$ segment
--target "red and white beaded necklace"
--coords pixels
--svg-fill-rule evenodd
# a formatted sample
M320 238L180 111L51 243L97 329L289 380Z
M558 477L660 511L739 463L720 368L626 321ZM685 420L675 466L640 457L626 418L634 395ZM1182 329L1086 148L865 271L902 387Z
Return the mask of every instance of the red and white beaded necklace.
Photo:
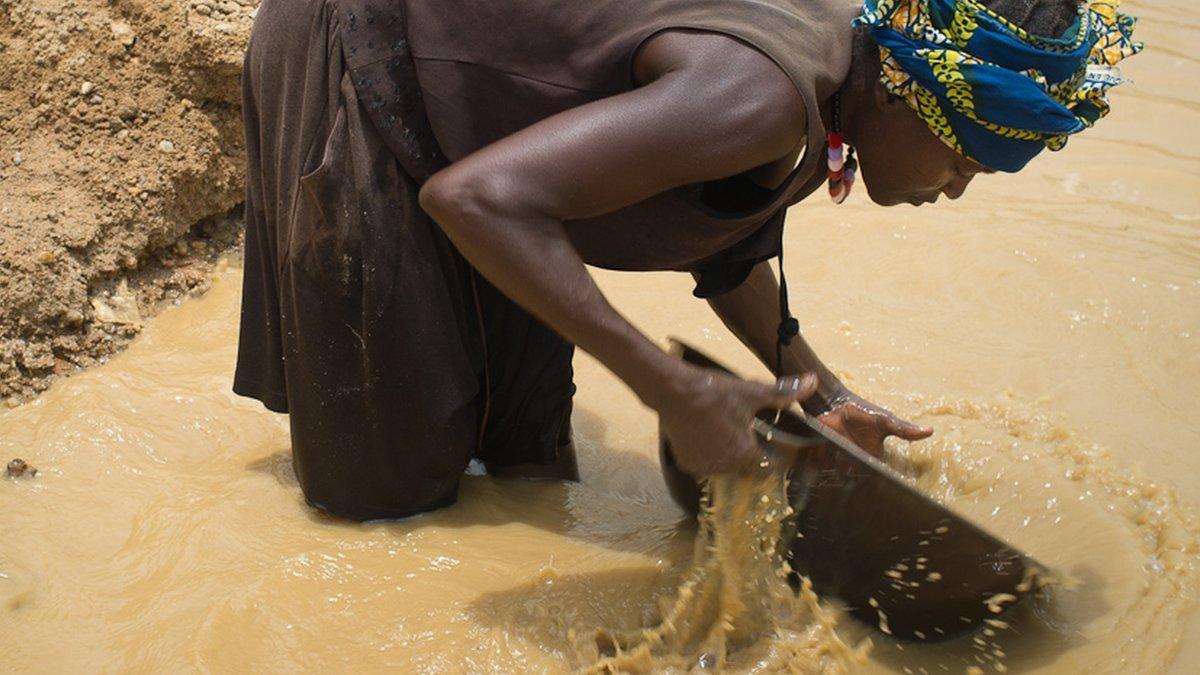
M858 165L853 148L845 144L840 125L840 95L835 94L832 103L833 110L831 125L832 130L828 133L827 146L827 160L830 196L835 203L840 204L848 197L854 184ZM781 319L778 329L778 339L776 345L776 373L783 375L783 351L799 334L799 322L791 315L788 300L788 290L783 261L783 231L780 227L779 236L779 304Z
M845 144L841 128L840 94L835 94L832 103L832 130L828 133L827 146L828 187L831 200L837 204L843 203L849 195L855 182L858 165L853 148Z

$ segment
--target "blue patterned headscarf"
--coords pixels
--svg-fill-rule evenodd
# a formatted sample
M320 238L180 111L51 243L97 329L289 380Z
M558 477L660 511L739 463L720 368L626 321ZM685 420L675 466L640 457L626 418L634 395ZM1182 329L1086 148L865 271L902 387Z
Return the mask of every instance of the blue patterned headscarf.
M854 23L867 28L881 52L882 81L889 91L903 99L944 143L986 167L1005 172L1017 172L1046 146L1055 151L1065 146L1068 136L1088 128L1108 112L1107 90L1123 81L1115 64L1141 50L1142 45L1131 40L1135 20L1117 11L1118 0L1093 0L1064 34L1056 39L1033 35L987 8L977 0L865 0L863 13Z

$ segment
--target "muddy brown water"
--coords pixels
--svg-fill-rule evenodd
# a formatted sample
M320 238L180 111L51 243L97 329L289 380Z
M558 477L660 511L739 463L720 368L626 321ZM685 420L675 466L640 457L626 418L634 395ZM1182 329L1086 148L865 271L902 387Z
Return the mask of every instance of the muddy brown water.
M1080 587L983 643L928 646L898 643L842 620L845 639L875 642L863 672L965 672L984 651L983 672L1193 672L1200 659L1200 624L1191 610L1197 582L1196 504L1200 504L1200 194L1200 64L1190 51L1200 27L1182 0L1129 4L1151 49L1125 68L1136 82L1117 92L1114 114L1062 153L1041 157L1021 176L981 177L961 201L924 208L872 208L861 195L842 208L816 201L793 209L786 242L794 308L816 348L855 389L937 430L934 440L893 449L893 462L924 489L1080 580ZM557 671L581 665L569 635L647 625L654 596L671 593L690 560L692 532L667 495L657 468L655 418L618 382L586 355L578 359L577 439L584 481L576 485L524 483L467 476L458 505L408 523L355 525L328 519L305 507L290 470L286 421L230 394L240 277L234 259L207 294L155 319L132 348L104 366L60 383L32 405L0 414L0 460L22 457L41 470L34 479L0 479L0 631L4 667L22 671ZM598 274L614 305L657 339L678 334L746 373L763 373L690 290L682 274Z

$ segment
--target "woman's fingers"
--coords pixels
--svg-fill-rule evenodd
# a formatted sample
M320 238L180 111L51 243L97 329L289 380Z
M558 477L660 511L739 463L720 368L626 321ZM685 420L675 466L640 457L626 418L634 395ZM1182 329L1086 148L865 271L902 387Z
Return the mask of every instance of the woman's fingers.
M893 413L877 406L849 401L836 408L829 423L836 421L860 443L870 440L867 445L881 445L884 438L888 436L895 436L907 441L918 441L930 437L935 431L931 428L914 424L900 418ZM830 424L836 428L839 424Z
M887 435L893 435L907 441L917 441L930 437L934 432L932 428L928 427L919 426L910 422L900 419L894 415L889 414L888 424L886 426L886 431Z

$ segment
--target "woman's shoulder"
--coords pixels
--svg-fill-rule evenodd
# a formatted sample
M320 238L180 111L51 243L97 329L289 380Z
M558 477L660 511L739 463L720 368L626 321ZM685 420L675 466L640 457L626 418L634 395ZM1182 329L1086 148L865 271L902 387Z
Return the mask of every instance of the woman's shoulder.
M669 74L680 78L681 86L692 87L697 105L704 105L718 114L722 111L745 117L748 126L743 128L747 136L766 136L777 140L783 153L798 147L807 129L807 109L803 98L790 77L774 60L756 48L720 32L688 28L671 28L657 33L646 40L633 55L632 70L635 86L642 86Z

